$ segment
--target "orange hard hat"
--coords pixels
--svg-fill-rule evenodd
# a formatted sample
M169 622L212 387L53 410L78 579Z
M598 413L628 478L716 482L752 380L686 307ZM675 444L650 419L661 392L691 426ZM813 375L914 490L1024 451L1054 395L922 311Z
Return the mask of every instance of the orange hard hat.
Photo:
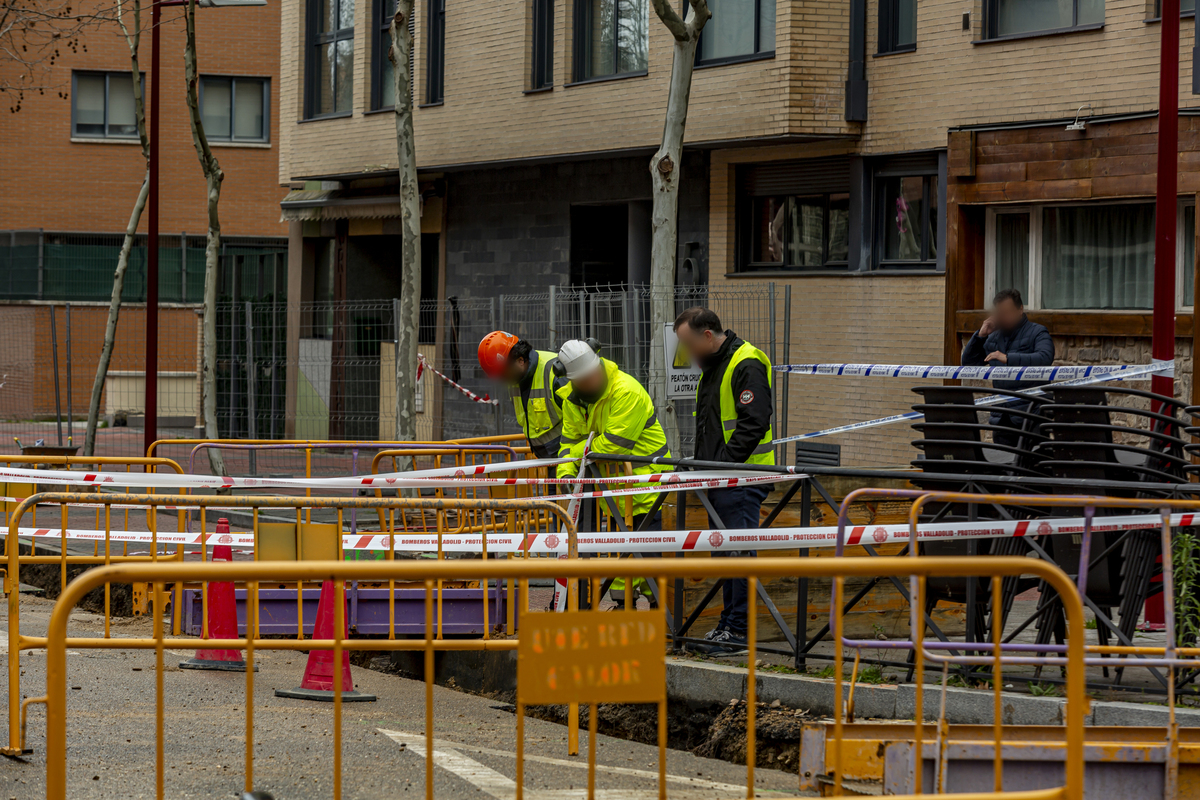
M478 359L481 367L485 374L494 379L502 378L504 368L507 364L510 352L520 339L516 336L504 331L493 331L485 336L481 341L478 348Z

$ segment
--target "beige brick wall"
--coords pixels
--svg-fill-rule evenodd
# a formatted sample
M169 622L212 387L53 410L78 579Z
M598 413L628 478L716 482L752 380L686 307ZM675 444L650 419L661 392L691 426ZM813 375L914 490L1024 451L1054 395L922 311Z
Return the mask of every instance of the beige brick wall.
M484 13L467 5L447 5L445 104L416 110L415 118L419 167L635 148L657 148L661 135L673 49L671 36L651 10L649 22L649 67L647 76L565 87L570 75L569 0L557 1L553 91L526 95L528 76L527 0L499 0ZM793 135L850 136L854 128L842 120L846 54L846 3L833 0L806 0L800 3L778 2L776 58L696 70L686 140L693 143ZM303 3L289 0L283 6L281 102L281 182L396 167L393 114L369 114L371 0L357 0L353 118L302 122ZM416 55L418 99L424 97L424 3L418 0Z
M941 364L945 277L937 275L915 277L875 272L861 275L758 277L750 275L749 280L774 280L782 316L784 287L791 285L790 363L824 362ZM907 382L887 379L861 379L790 376L788 433L793 435L909 411L914 399ZM842 142L813 145L717 151L711 163L710 228L710 284L736 287L748 278L726 276L733 271L733 199L732 172L735 164L781 158L806 158L845 153L850 145ZM849 466L904 465L917 456L910 444L914 432L905 424L900 423L822 440L842 445L842 464ZM783 359L783 346L778 347L777 358ZM784 335L781 323L777 335Z
M1154 14L1150 0L1106 0L1104 29L975 45L971 43L980 38L981 3L952 0L922 0L918 5L917 48L914 52L867 59L870 121L863 126L862 153L867 154L945 147L947 128L960 125L1073 117L1079 105L1092 104L1091 114L1110 114L1157 109L1160 24L1144 22ZM1200 105L1200 99L1191 94L1192 19L1183 19L1181 32L1180 99L1183 107ZM878 2L868 3L868 54L877 50ZM962 31L962 14L971 10L972 30Z

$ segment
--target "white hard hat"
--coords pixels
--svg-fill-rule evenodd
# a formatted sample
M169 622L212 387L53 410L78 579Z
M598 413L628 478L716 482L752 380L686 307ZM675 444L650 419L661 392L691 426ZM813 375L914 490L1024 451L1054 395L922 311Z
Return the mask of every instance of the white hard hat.
M564 369L568 380L574 380L584 377L601 366L600 358L590 345L583 340L573 339L564 343L558 352L558 358Z

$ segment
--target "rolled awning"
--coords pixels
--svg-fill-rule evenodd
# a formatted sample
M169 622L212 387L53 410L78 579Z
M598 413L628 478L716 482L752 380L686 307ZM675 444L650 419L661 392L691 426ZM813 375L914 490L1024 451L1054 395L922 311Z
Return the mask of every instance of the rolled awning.
M292 190L281 202L281 222L338 220L345 219L377 219L401 216L399 196L387 196L347 197L342 189L328 190Z

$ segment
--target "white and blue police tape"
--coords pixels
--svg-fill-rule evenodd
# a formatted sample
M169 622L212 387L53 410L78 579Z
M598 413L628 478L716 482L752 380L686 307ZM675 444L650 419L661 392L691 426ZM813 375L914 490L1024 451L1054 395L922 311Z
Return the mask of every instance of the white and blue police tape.
M1128 366L1118 373L1093 373L1089 376L1058 382L1058 386L1081 386L1117 380L1127 380L1144 379L1154 374L1170 374L1173 370L1173 362L1160 362L1150 365ZM919 412L909 412L891 416L858 422L817 431L773 440L771 444L781 444L844 433L922 418L923 414ZM1003 395L990 395L976 401L975 406L985 407L1012 401L1014 397ZM1042 389L1035 388L1023 391L1025 394L1036 395L1044 394Z
M1155 365L1026 366L933 366L870 364L815 363L776 366L774 370L792 374L830 376L909 378L930 379L983 379L1017 381L1061 381L1099 376L1109 376L1113 378L1150 367Z

